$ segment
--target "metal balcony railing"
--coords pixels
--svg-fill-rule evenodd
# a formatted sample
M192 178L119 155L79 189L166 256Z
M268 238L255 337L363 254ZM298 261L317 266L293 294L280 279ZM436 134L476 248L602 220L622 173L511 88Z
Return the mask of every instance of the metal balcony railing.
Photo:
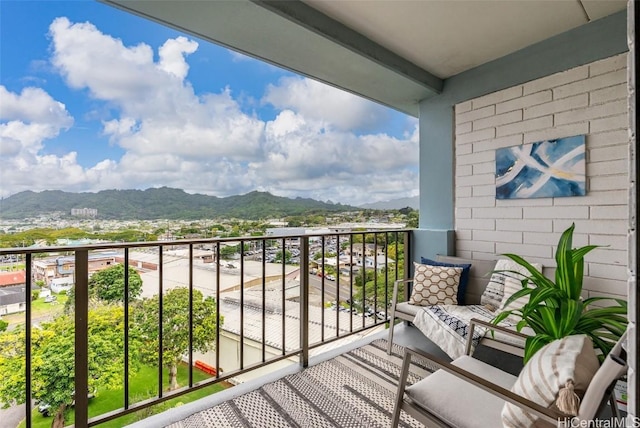
M116 260L143 273L143 295L158 294L158 317L157 382L155 396L136 401L130 394L131 322L129 310L123 310L124 338L121 407L99 415L90 414L90 401L86 394L75 394L75 427L94 426L208 386L230 380L255 369L296 357L300 366L307 367L310 353L322 346L388 323L389 294L396 279L408 277L410 230L388 230L382 231L348 232L295 236L272 236L106 244L61 247L0 249L0 258L17 255L26 272L24 327L25 334L24 377L25 381L24 400L26 428L32 427L33 370L32 363L34 346L43 346L32 342L33 330L39 326L33 322L31 288L37 279L33 266L37 260L41 266L47 259L63 256L73 256L75 344L74 373L75 391L88 391L91 372L89 365L89 324L91 260L107 253ZM187 386L169 392L164 389L163 332L167 327L163 322L166 291L178 286L189 289L188 324L181 327L188 330L189 348L183 357L188 371ZM214 298L217 306L216 317L215 350L204 354L194 350L194 289ZM129 297L129 270L124 268L123 308L129 308L134 304ZM194 371L207 366L209 375L205 380L194 381Z

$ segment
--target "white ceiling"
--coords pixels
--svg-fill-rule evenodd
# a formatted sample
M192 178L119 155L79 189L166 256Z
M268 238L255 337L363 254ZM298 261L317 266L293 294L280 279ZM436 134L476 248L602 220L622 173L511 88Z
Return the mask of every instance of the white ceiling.
M302 0L308 5L366 36L373 41L391 50L440 78L446 78L508 54L586 23L590 20L596 20L626 8L626 0L584 0L528 1L518 0L501 1L419 0Z
M259 0L166 0L160 1L138 0L99 0L105 3L169 26L384 104L417 117L419 101L438 95L445 79L579 26L625 9L626 0L384 0L293 0L281 1Z

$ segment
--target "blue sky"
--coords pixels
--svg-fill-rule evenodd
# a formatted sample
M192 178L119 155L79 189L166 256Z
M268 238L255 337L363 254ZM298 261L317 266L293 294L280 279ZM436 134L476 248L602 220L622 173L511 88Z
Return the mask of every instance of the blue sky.
M0 197L26 190L98 191L104 189L143 189L162 186L181 188L189 192L225 196L258 190L289 197L306 197L356 205L418 194L418 140L416 119L339 90L97 2L89 1L1 1L0 13Z

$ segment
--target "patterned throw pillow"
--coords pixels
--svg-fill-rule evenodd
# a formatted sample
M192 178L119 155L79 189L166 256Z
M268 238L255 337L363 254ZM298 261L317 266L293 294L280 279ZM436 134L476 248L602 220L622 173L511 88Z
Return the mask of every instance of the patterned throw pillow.
M549 407L555 403L561 389L569 387L579 396L584 393L599 367L599 362L593 347L591 339L585 335L573 335L551 342L534 354L523 368L511 390L516 394L535 402L545 407ZM506 403L503 408L502 415L503 426L509 428L528 428L536 426L537 417L510 403Z
M466 290L469 280L470 269L473 264L457 264L435 261L421 256L421 264L427 264L433 266L454 267L458 267L463 269L461 274L457 296L457 305L465 305Z
M414 279L412 291L410 299L411 304L422 306L427 306L443 304L450 305L456 305L458 288L462 271L462 268L434 266L421 264L414 262Z
M504 294L505 276L514 276L518 274L494 272L491 277L487 286L481 297L481 304L488 307L492 310L500 309ZM496 264L494 270L499 271L505 270L510 271L515 271L528 276L528 272L524 267L509 259L499 259ZM536 269L540 270L542 269L542 265L538 263L531 263Z

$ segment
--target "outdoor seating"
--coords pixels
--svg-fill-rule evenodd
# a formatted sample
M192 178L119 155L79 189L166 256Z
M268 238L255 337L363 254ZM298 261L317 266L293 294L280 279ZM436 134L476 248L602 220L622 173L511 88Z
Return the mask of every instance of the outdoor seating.
M414 278L395 281L390 312L390 324L388 336L388 353L393 341L394 323L396 319L411 322L429 339L437 345L453 359L470 352L479 344L507 352L519 356L523 356L524 340L517 335L505 335L498 331L492 334L487 334L489 330L482 324L473 329L470 326L470 320L475 318L489 322L495 317L503 296L503 290L486 290L496 269L496 261L464 259L459 257L438 255L436 260L438 264L449 266L468 266L466 282L458 295L457 304L422 306L413 304L409 301L401 301L400 284L404 284L409 289L404 292L409 296ZM515 323L505 319L500 325L515 329ZM473 340L467 341L469 334Z
M401 409L427 426L460 428L484 426L536 426L584 426L595 418L609 400L614 417L619 417L612 393L615 383L627 370L626 353L621 346L625 339L625 334L600 366L591 342L586 336L569 336L547 345L550 349L556 346L555 353L538 351L524 367L518 377L466 355L449 363L416 349L407 347L404 357L392 422L393 428L398 425ZM572 411L573 415L558 410L556 398L561 394L555 390L547 402L534 394L516 394L518 387L530 380L529 372L535 370L535 378L555 377L558 367L550 364L549 355L552 354L554 365L567 354L564 343L580 341L584 344L575 354L575 359L571 360L576 391L585 391L578 408ZM414 359L422 359L425 365L438 367L437 371L407 387L409 365ZM523 412L529 424L513 424L509 418ZM565 380L556 376L555 382L548 382L562 390ZM510 330L499 327L494 328L510 335ZM460 398L464 394L464 410L462 412ZM592 367L592 372L584 371L584 367ZM581 425L575 425L576 420L583 421ZM547 357L547 365L541 362ZM561 372L568 367L561 366Z

